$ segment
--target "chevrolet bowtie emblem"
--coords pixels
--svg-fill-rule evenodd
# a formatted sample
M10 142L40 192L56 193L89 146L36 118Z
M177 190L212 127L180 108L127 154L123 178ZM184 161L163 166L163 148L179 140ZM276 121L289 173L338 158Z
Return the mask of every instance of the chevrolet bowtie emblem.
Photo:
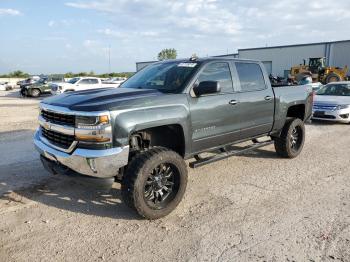
M51 129L51 125L48 123L44 123L44 127L46 130L50 130Z

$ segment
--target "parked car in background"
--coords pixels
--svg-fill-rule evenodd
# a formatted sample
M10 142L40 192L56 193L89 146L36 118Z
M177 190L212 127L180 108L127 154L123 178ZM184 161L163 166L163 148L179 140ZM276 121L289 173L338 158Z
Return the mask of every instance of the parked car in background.
M315 92L319 90L323 85L321 82L316 82L309 85L311 86L313 91Z
M26 93L26 89L27 87L32 85L37 82L41 79L44 79L37 76L34 76L18 82L17 83L20 87L20 94L21 96L25 96L27 95Z
M65 82L64 76L62 75L53 75L51 76L45 77L40 79L36 82L32 84L25 87L25 95L28 96L34 97L38 97L43 94L50 94L51 92L51 85L56 84L60 84Z
M12 86L8 84L10 83L6 82L0 82L0 91L7 91L12 89Z
M316 92L315 99L314 97L313 114L312 119L320 120L335 121L345 123L350 123L350 82L334 82L326 85Z
M31 77L17 82L16 84L21 87L22 86L29 85L39 80L42 77L37 76L33 76Z
M102 83L101 79L100 78L92 77L75 77L66 82L57 84L52 84L51 87L51 93L55 95L60 94L66 92L78 91L91 89L108 88L114 88L120 86L117 84L110 84Z
M120 85L125 81L128 79L125 77L114 77L103 81L102 83L107 84L115 84L119 86Z

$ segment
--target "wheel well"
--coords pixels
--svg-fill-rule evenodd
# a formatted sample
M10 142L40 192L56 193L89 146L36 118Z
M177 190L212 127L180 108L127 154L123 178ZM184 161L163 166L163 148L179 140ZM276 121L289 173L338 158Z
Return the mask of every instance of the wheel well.
M289 107L287 114L287 117L300 118L298 119L304 120L305 116L305 105L301 105L303 104L299 105L296 105Z
M34 90L38 90L41 94L41 90L38 88L31 88L30 92L31 91L32 92Z
M181 126L177 124L173 124L175 125L170 125L155 127L138 131L134 133L130 136L129 143L131 150L138 150L136 151L147 149L156 146L160 146L168 148L176 152L182 156L184 156L185 152L185 142L183 130Z

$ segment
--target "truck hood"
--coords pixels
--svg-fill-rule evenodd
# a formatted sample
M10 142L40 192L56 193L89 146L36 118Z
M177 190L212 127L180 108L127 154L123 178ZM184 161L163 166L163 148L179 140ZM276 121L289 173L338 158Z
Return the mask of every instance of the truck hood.
M320 95L316 95L314 101L314 103L319 104L339 105L350 105L350 97L348 96L332 96Z
M103 111L108 110L119 105L124 102L137 99L150 98L156 96L162 95L162 93L156 90L146 89L115 88L105 88L103 89L98 89L78 91L66 93L48 98L42 101L42 103L57 106L69 108L70 110L81 111Z

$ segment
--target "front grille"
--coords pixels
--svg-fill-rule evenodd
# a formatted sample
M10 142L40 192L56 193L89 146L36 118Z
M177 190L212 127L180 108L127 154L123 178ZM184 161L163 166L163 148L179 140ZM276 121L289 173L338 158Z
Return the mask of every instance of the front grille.
M313 117L317 118L330 119L336 119L336 117L331 115L319 114L315 113L314 112Z
M337 106L336 105L320 104L314 104L313 107L314 110L319 110L332 111L336 110Z
M64 149L68 149L72 144L74 141L75 137L71 135L67 135L53 131L49 130L44 129L46 128L41 128L42 134L50 143L54 144L54 145Z
M68 115L54 112L50 111L47 111L43 109L41 112L41 116L46 120L49 122L62 125L71 126L75 126L75 116L73 115Z

